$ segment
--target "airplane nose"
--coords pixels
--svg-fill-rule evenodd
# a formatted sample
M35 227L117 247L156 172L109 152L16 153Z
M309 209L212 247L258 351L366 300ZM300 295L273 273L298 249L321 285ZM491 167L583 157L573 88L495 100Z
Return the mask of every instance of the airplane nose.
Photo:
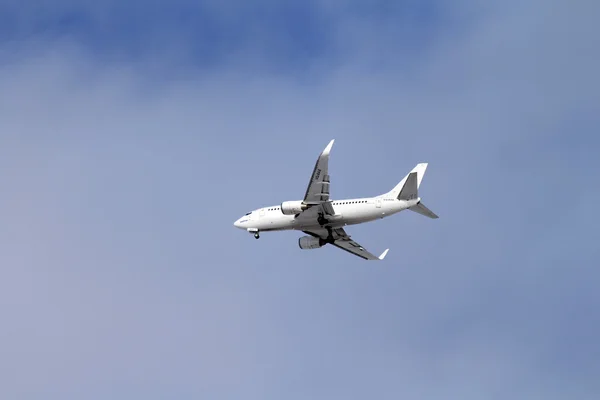
M241 222L240 224L239 219L237 220L233 223L234 227L239 228L241 228Z

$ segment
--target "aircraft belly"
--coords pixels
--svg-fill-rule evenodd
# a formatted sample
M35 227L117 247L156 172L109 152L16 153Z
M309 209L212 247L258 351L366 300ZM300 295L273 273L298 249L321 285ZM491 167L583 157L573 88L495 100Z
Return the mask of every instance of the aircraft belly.
M362 210L354 210L347 212L343 214L343 221L345 224L352 225L370 221L378 218L378 215L371 210L360 209Z
M269 231L290 230L295 229L296 222L293 216L274 216L261 219L261 221L251 226L258 229L261 231Z
M347 225L354 225L379 219L383 217L391 214L387 208L378 209L377 211L373 209L343 210L336 207L336 216L334 220L324 225L318 223L316 216L310 215L306 212L302 215L296 218L282 219L270 225L263 230L303 230L316 229L326 227L336 228L343 227Z
M375 220L381 218L378 216L363 216L359 217L349 218L345 219L345 225L354 225L363 223Z

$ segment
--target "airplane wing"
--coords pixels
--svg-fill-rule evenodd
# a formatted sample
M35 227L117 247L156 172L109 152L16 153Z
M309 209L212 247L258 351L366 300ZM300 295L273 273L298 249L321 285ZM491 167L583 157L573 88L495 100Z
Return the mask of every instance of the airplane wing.
M329 200L329 189L330 183L328 171L329 154L335 140L331 140L327 146L320 155L315 164L312 175L305 194L304 199L304 204L315 205Z
M321 238L329 241L327 242L341 249L353 254L366 260L383 260L390 249L386 249L378 258L349 237L343 228L336 228L331 230L331 237L327 229L318 229L313 229L310 231L302 231L305 233L312 236Z
M335 217L335 211L331 201L323 201L323 202L316 204L301 212L298 216L301 219L315 219L321 214L328 217L332 216Z

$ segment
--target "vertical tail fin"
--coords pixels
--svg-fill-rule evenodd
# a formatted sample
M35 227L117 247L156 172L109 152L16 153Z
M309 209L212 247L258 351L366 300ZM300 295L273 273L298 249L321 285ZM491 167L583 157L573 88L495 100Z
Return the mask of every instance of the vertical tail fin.
M419 195L418 190L428 165L428 163L422 163L418 164L389 192L384 196L394 198L398 200L410 201L411 200L419 199ZM435 219L439 217L425 206L420 201L408 209L415 212L430 218Z
M412 200L418 198L418 178L416 172L411 172L407 177L404 184L397 197L398 200Z
M399 197L404 188L406 182L410 184L410 191L414 190L414 193L418 195L418 189L420 185L428 165L428 163L419 163L389 192L385 195L387 196L399 199ZM409 192L409 188L407 188L406 196ZM410 178L412 182L407 182Z

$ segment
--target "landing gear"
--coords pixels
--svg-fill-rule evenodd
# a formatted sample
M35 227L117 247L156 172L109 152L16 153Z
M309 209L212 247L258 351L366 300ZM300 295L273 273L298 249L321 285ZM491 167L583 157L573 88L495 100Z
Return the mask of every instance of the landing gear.
M255 239L259 239L260 237L259 233L258 232L254 233L254 235Z
M323 226L329 222L324 216L323 213L319 213L318 216L317 221L319 224L319 225Z
M326 242L329 243L333 244L335 242L333 238L332 229L331 227L327 227L328 236L327 237Z

